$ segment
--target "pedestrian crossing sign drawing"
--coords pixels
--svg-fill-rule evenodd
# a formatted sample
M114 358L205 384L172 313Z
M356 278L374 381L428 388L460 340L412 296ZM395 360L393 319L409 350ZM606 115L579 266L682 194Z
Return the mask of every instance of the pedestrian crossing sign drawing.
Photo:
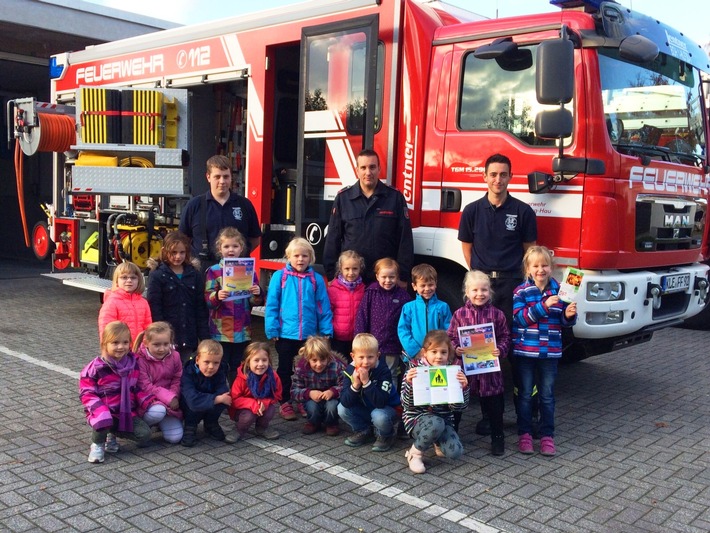
M448 382L447 375L444 368L439 367L434 369L429 373L430 379L430 387L448 387Z
M417 367L415 376L412 381L413 405L458 404L463 402L463 389L457 377L461 370L461 366L426 366L422 365Z

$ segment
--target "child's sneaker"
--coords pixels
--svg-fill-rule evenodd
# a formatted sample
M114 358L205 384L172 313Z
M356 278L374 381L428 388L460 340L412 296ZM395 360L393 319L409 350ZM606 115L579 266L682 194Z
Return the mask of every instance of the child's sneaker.
M297 416L290 402L285 402L281 404L279 412L280 416L285 420L289 421L293 421L297 419Z
M116 453L120 450L120 446L117 442L115 434L109 432L106 439L105 450L106 453Z
M434 448L435 454L437 457L445 457L445 455L441 448L438 444L434 444Z
M103 463L105 455L105 444L98 444L92 443L90 449L90 453L88 457L88 462L93 463Z
M372 430L368 427L367 429L353 434L345 439L344 444L345 444L351 447L357 447L361 446L370 440L372 436Z
M233 430L226 434L225 435L225 442L229 444L233 444L237 442L241 439L241 435L237 430L235 427Z
M302 430L302 434L307 435L311 435L315 433L319 430L318 426L310 422L306 422Z
M197 429L196 426L186 425L184 429L183 437L181 441L181 445L187 447L192 447L196 444L197 440L196 433Z
M265 428L255 427L255 434L258 436L268 440L273 440L278 439L280 435L279 432L269 427Z
M340 434L340 430L338 425L336 424L337 425L326 426L325 432L327 436L331 436L332 437L337 436Z
M527 434L520 435L518 443L518 449L520 453L528 455L533 453L533 443L531 434L525 433Z
M392 446L396 438L397 438L395 432L394 434L388 437L384 437L380 435L378 435L372 448L372 451L379 452L385 452L389 450Z
M295 411L299 414L304 418L308 417L307 416L307 412L306 412L304 404L299 402L295 402L297 403L294 403L295 407Z
M541 438L540 447L540 453L545 456L554 456L556 452L554 441L553 437L547 436Z

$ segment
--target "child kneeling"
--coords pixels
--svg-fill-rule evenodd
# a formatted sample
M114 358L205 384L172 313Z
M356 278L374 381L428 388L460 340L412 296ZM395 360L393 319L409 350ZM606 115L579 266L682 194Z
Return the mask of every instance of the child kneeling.
M332 351L328 339L320 336L310 336L299 351L298 357L295 361L291 389L291 396L294 401L305 406L307 421L302 431L306 435L312 434L318 431L321 425L325 425L325 431L327 436L335 436L339 435L338 416L338 404L343 385L343 373L346 369L346 365L341 355Z
M272 366L268 342L253 342L244 349L244 359L242 364L238 369L231 391L232 400L229 415L236 423L235 431L227 435L227 442L234 443L241 439L254 423L256 435L270 440L279 438L279 433L268 426L275 414L282 397L282 382Z
M339 416L351 427L354 434L346 439L344 443L352 447L358 447L369 441L373 434L372 425L378 435L371 450L383 453L391 448L396 437L394 425L399 418L394 407L400 407L400 400L392 380L391 372L384 360L380 361L380 356L377 339L372 334L360 333L353 339L352 363L346 368L338 412Z
M199 343L196 354L196 358L187 362L184 367L181 382L180 407L184 416L185 424L182 445L188 447L194 446L198 440L196 434L198 424L204 420L204 429L207 434L219 441L225 441L225 435L219 423L219 418L224 409L231 405L231 398L227 382L227 368L223 361L223 347L215 340L204 340Z
M457 460L463 454L463 447L454 428L454 412L460 412L467 407L469 399L468 380L461 369L457 375L457 380L463 391L463 403L414 406L414 402L412 382L417 373L417 367L428 366L443 366L450 365L453 359L453 350L446 331L442 330L432 330L424 338L420 357L410 361L410 366L405 375L402 386L401 397L405 430L416 440L405 455L408 461L410 470L414 473L424 473L423 453L433 445L437 455Z
M80 399L83 404L87 421L92 429L92 441L88 461L92 463L103 463L105 452L114 453L119 451L116 434L136 441L140 444L151 439L151 429L138 415L138 409L146 410L155 400L154 395L139 390L138 383L139 372L135 356L130 350L131 333L127 324L119 321L108 322L103 330L101 337L101 355L93 359L81 372L79 382Z

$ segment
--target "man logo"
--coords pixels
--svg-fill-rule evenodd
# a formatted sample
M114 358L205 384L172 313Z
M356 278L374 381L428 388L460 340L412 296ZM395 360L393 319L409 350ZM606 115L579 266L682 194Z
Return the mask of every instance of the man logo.
M671 228L687 227L690 226L690 215L674 215L664 215L664 227Z

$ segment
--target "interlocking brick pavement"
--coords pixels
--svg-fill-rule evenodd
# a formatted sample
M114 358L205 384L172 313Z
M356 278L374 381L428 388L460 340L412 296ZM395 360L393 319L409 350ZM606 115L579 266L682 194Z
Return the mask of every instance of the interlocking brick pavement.
M514 419L510 400L506 414L506 456L490 456L487 439L472 434L479 409L466 411L462 426L465 457L456 463L431 457L426 475L411 476L403 455L408 443L400 441L392 451L383 454L343 446L343 437L302 436L301 422L273 421L283 438L270 443L254 437L230 446L203 438L195 448L166 445L157 435L150 447L139 449L130 441L121 441L122 451L96 466L86 462L90 435L78 398L76 375L97 352L99 296L38 276L44 265L0 261L0 363L3 369L0 402L0 530L17 531L346 531L626 532L710 532L710 430L710 362L708 356L710 333L671 328L657 333L651 343L561 367L557 384L557 457L517 455Z

